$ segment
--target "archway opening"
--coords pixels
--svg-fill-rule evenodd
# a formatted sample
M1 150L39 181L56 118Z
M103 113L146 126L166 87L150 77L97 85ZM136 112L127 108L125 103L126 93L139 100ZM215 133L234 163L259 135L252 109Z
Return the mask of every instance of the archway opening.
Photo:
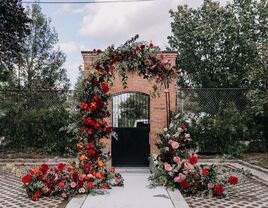
M149 165L148 159L150 152L149 136L150 130L150 96L146 94L138 92L128 92L119 94L113 96L112 103L112 121L113 129L116 134L112 138L112 162L113 166L122 167L145 167Z

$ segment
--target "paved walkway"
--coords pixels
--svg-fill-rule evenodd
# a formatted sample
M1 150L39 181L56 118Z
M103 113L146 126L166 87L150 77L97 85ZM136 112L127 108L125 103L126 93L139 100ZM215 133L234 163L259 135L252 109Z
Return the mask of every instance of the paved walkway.
M125 180L125 187L114 187L113 189L109 190L110 194L102 195L95 195L97 196L88 195L81 207L84 208L174 208L172 203L167 192L164 188L159 188L151 189L147 188L148 182L149 173L122 173Z

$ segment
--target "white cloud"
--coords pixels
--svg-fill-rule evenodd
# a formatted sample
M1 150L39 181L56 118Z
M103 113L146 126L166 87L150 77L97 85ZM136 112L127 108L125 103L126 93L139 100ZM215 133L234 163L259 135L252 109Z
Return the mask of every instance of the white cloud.
M67 42L59 43L59 46L62 51L66 53L72 53L77 51L80 47L78 48L77 44L75 42L71 41L69 42Z
M62 15L67 13L78 14L85 12L86 8L87 7L81 7L82 3L80 6L78 5L67 3L63 3L65 4L61 4L63 5L58 8L60 9L57 9L54 13L54 15Z
M177 4L187 4L191 7L198 7L204 0L157 0L152 2L130 3L122 3L100 4L87 6L87 12L88 14L83 17L82 23L79 31L79 35L84 36L90 39L90 41L96 42L100 48L104 48L108 45L113 44L119 44L132 37L136 34L139 34L141 40L152 41L164 49L167 44L167 36L171 34L171 29L170 24L172 20L169 13L169 9L176 10ZM226 0L222 0L224 3Z

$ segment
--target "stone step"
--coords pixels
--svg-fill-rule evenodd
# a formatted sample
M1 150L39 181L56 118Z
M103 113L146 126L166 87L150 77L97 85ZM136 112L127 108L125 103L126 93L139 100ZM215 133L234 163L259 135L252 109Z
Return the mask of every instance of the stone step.
M150 173L150 171L149 167L115 167L116 171L119 173Z

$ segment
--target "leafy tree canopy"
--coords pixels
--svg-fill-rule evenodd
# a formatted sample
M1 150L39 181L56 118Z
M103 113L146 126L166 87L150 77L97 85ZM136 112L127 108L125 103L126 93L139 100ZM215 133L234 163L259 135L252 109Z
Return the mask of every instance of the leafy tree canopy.
M181 75L178 83L184 86L207 87L244 87L251 86L263 88L267 85L267 80L263 75L267 74L268 52L267 54L268 38L268 0L235 0L225 6L221 6L220 3L210 0L205 0L200 8L194 9L187 6L178 6L177 11L170 11L173 20L171 24L172 30L172 35L168 37L171 49L179 51L177 62Z
M5 81L8 77L13 66L13 63L18 59L23 47L23 41L26 35L28 34L29 30L28 25L29 27L30 20L27 16L21 3L21 0L1 0L0 3L0 81Z
M32 24L30 24L30 33L27 37L24 46L24 52L22 53L22 57L17 67L17 72L15 78L17 82L22 87L29 89L35 89L39 88L46 89L69 89L69 80L67 77L66 71L63 67L66 57L64 53L55 47L58 41L58 37L56 31L51 25L51 20L43 14L39 5L33 3L32 8L28 8L27 12L32 20Z

